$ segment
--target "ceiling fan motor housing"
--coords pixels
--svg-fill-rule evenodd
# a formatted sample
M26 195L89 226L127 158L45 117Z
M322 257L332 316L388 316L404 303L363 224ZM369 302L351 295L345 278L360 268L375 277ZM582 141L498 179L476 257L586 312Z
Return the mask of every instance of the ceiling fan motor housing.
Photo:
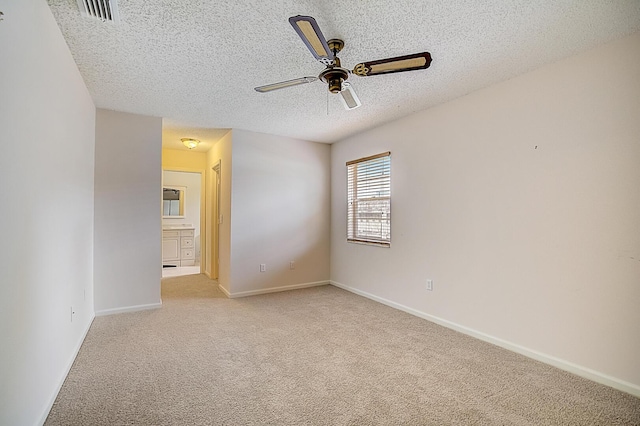
M333 65L328 66L325 70L321 72L318 78L329 85L329 91L332 93L339 93L342 89L342 85L343 81L347 79L349 74L348 70L341 67L339 58L335 57Z

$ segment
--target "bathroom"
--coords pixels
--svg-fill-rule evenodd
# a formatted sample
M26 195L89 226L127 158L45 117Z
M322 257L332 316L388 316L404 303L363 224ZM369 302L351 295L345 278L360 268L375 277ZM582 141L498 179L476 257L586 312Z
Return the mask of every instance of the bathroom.
M162 224L163 228L162 255L163 278L167 277L196 274L201 273L201 231L200 227L201 219L201 202L202 180L201 173L167 170L163 170L163 191Z

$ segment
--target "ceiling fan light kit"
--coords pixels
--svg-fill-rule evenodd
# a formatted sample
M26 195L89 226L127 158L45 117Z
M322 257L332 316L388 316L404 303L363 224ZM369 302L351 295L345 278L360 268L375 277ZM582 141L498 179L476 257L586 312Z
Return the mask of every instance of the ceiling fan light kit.
M345 109L350 110L359 107L361 103L351 84L346 81L351 73L361 77L425 69L429 67L432 59L429 52L424 52L408 55L371 61L357 64L353 70L343 68L337 55L344 47L344 41L339 39L326 40L314 18L300 15L289 18L289 22L305 44L316 60L325 65L325 69L317 77L305 77L257 87L254 89L261 93L313 82L319 79L328 85L328 90L335 94L340 93Z
M357 108L361 106L361 102L353 89L350 83L346 82L342 83L341 99L345 108L345 109L349 110Z

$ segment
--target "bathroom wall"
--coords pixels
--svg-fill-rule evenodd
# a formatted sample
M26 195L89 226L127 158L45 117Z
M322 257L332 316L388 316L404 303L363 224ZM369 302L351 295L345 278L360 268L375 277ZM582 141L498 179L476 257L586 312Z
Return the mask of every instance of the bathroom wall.
M167 169L174 170L182 170L189 169L189 171L201 170L205 170L207 166L207 153L184 149L185 150L170 149L162 148L162 166L163 170Z

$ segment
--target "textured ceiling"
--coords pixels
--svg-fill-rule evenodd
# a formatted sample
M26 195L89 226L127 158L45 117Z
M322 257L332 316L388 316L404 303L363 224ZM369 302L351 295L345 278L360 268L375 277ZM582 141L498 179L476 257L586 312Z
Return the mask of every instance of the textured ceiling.
M231 127L321 142L332 142L419 110L425 109L636 31L640 31L640 0L406 0L298 1L118 0L121 23L105 23L80 15L76 0L47 0L97 107L163 117L163 145L179 147L179 137L198 137L204 140L204 150ZM297 14L314 16L326 38L342 38L346 46L339 56L345 68L352 68L356 63L429 50L434 60L428 70L369 77L349 77L362 102L362 107L346 112L337 96L328 93L325 83L318 82L263 94L253 91L254 87L304 76L316 76L324 67L315 61L287 20Z

